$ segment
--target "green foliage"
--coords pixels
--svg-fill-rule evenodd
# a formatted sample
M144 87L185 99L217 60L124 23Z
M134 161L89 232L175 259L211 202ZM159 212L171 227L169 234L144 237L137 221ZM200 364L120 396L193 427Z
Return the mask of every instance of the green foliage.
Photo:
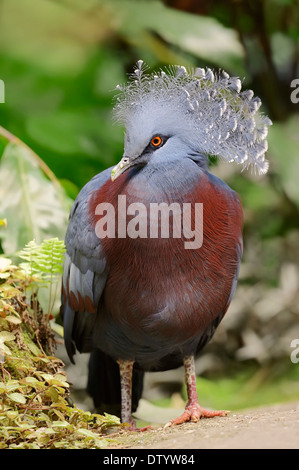
M52 173L33 151L16 138L8 133L5 129L0 128L0 134L6 142L0 162L0 216L7 219L6 229L0 232L2 247L5 253L12 254L34 238L39 244L44 238L56 235L63 239L67 222L69 207L66 196L59 182Z
M293 374L284 374L280 378L278 374L272 374L270 369L266 367L248 367L243 371L228 377L217 378L213 380L201 377L197 378L197 388L200 394L202 403L209 408L216 409L240 410L259 406L261 403L266 404L289 402L297 399L299 392L299 385L298 381L299 375L299 369L295 370Z
M273 158L273 170L276 174L278 179L277 183L280 184L283 190L289 199L299 209L299 189L298 182L299 166L298 143L299 114L290 117L287 122L276 124L274 128L270 130L269 139L271 150L271 154ZM299 213L297 213L297 220L294 220L296 226L299 227Z
M20 251L17 254L19 258L26 260L26 263L22 263L20 267L32 275L36 275L40 280L47 284L50 284L56 280L63 272L63 257L65 250L64 242L56 237L48 240L43 240L41 244L37 245L35 241L31 241Z
M24 248L17 253L17 256L25 261L19 265L22 270L24 270L31 282L27 287L27 296L29 291L30 295L35 297L43 307L47 309L48 318L53 317L55 302L60 301L60 282L63 271L63 264L65 248L64 242L56 237L51 239L45 240L39 245L33 240L28 243ZM52 325L62 336L62 332L57 324L54 321ZM43 289L41 293L41 288L46 288L46 290ZM59 293L59 300L57 298Z
M26 286L32 281L19 266L13 265L11 259L0 257L0 430L0 448L42 449L65 448L103 448L110 442L104 434L106 427L119 427L119 419L109 414L104 416L84 411L70 404L69 399L70 386L66 378L62 361L53 355L55 341L46 316L41 313L36 302L26 302ZM45 259L51 259L49 253L55 245L58 252L63 251L56 239L53 243L42 244L38 249L32 244L23 251L34 267L38 265L39 273L44 274ZM50 268L55 274L58 268L50 263Z

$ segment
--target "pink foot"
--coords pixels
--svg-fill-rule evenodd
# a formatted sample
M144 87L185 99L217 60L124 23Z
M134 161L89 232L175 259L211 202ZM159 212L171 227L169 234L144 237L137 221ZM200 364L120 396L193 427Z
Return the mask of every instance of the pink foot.
M125 427L125 430L129 431L133 431L142 432L146 431L152 427L150 425L144 426L146 427L139 428L137 427L135 422L132 417L131 417L126 424L128 424L129 425Z
M181 424L189 421L194 422L198 422L202 418L212 418L218 416L225 416L230 412L225 410L213 411L204 409L200 407L198 403L192 403L194 404L187 405L183 414L177 418L173 419L164 426L168 427Z
M202 418L211 418L217 416L226 416L229 412L224 410L218 411L214 411L206 410L200 407L198 400L196 386L196 380L194 359L193 355L184 357L185 377L185 381L187 386L188 402L182 415L166 424L165 427L169 427L174 425L178 425L189 421L194 422L198 422Z
M135 423L135 426L131 425L127 426L129 427L124 428L129 431L142 432L146 431L152 428L151 427L150 425L140 428L137 427Z

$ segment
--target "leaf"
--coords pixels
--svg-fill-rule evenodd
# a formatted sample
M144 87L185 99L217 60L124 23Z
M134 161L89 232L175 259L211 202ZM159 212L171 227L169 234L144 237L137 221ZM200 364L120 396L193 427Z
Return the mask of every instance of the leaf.
M27 384L34 385L41 384L43 383L39 381L39 380L34 377L30 376L26 377L21 381Z
M23 378L21 382L31 386L33 388L37 390L38 389L42 389L46 388L46 386L43 381L40 381L34 377L30 376Z
M70 428L73 426L71 425L67 422L68 421L62 420L60 421L53 421L51 424L52 427L56 427L57 429L57 427L66 428Z
M27 439L37 439L39 440L43 438L45 436L43 435L48 435L55 434L55 431L51 428L43 427L39 427L32 432L27 435Z
M3 273L0 272L0 279L6 279L10 277L10 273L9 272Z
M77 434L81 435L90 439L98 439L99 435L94 432L90 430L84 428L80 428L76 431L77 433Z
M20 386L20 384L18 380L9 380L6 384L6 388L7 392L10 392L19 388Z
M66 197L62 188L56 179L51 180L45 173L43 165L35 154L23 144L10 142L5 148L0 164L0 218L7 217L7 229L0 232L2 240L2 246L5 253L14 253L31 240L35 239L37 243L41 243L43 239L58 236L62 239L66 229L68 210L66 203Z
M141 2L137 0L116 0L112 2L106 0L113 11L114 18L118 18L118 30L136 47L140 47L140 41L155 52L159 49L160 59L164 62L169 61L173 63L179 63L182 58L176 50L176 57L173 48L167 48L161 45L162 40L158 41L156 36L163 38L164 42L175 46L180 50L184 50L205 61L212 62L225 69L234 69L235 73L243 75L245 73L243 64L244 52L236 34L233 29L225 27L214 18L208 16L194 15L168 8L160 2L155 1L147 2ZM152 31L156 34L146 35L145 31Z
M39 356L40 354L40 350L33 342L29 342L28 345L28 347L32 353L36 356ZM38 360L42 360L43 358L38 357ZM45 361L46 363L46 360Z
M0 342L0 363L4 360L3 356L7 355L11 355L12 353L10 349L4 344Z
M34 357L31 359L35 362L41 362L48 363L50 362L48 358L46 357L41 357L38 355L40 355L40 350L36 347L37 348L36 351L32 348L34 352L34 355L38 349L38 353L35 355L39 356L39 357ZM30 345L31 344L27 345L30 346Z
M18 319L15 315L9 315L4 318L9 322L14 324L18 324L22 323L22 321L19 317Z
M49 383L49 381L53 379L55 377L52 375L47 373L41 372L39 374L40 378L41 376L43 380Z
M35 242L35 240L30 241L24 248L17 253L18 257L25 260L27 263L21 263L20 267L33 281L41 286L51 286L44 294L39 288L38 299L44 311L50 312L54 310L54 305L58 291L53 284L59 282L63 271L63 266L65 247L64 241L63 241L56 237L43 241L40 245Z
M60 410L56 409L53 406L53 411L60 420L65 421L64 419L65 417L64 415Z
M1 343L12 341L15 339L15 335L13 333L6 331L1 331L0 334L0 343L3 342Z
M62 325L60 325L53 320L50 323L51 329L61 337L63 338L64 336L64 329Z
M65 381L54 378L55 379L50 380L49 383L49 384L67 388L69 387L69 384Z
M63 271L63 264L65 248L64 241L60 240L56 237L44 241L39 245L38 245L35 240L30 241L24 248L17 253L18 257L27 261L27 266L25 262L21 264L21 268L24 269L28 273L34 274L42 280L53 282L55 277L61 275Z
M0 271L4 272L5 271L11 266L12 262L11 260L3 257L0 257Z
M21 295L22 295L21 291L11 285L7 284L2 284L4 285L1 285L1 296L7 299L20 296Z
M11 400L17 403L24 404L26 403L26 400L25 396L20 393L16 392L6 395L11 399Z
M11 420L15 419L17 418L19 414L18 412L13 410L9 410L8 412L7 410L7 414L6 412L8 418Z
M49 416L45 413L43 412L39 412L37 416L36 415L36 419L37 421L46 422L50 422L51 420Z

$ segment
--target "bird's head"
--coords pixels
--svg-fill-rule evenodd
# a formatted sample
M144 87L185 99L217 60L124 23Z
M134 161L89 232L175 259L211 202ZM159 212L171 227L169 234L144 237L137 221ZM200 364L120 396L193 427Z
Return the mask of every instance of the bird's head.
M258 112L261 102L259 98L254 98L251 90L241 91L241 81L235 77L231 77L222 70L216 78L212 71L198 68L187 71L185 67L175 66L166 71L147 74L142 61L139 61L127 85L117 87L118 93L114 110L115 119L126 127L123 159L113 168L111 175L112 181L129 168L139 167L161 161L166 162L188 156L198 157L204 162L208 155L214 155L224 159L242 164L245 168L251 165L260 174L267 173L268 163L265 159L268 128L271 123L270 119Z
M190 136L186 140L187 128L184 133L178 125L176 119L173 119L173 114L169 113L169 109L154 107L152 102L145 101L142 106L135 109L133 114L126 124L126 129L124 145L124 156L112 171L111 178L114 181L118 176L131 167L141 167L150 163L154 164L159 161L166 162L180 158L183 155L187 155L191 150L191 141Z

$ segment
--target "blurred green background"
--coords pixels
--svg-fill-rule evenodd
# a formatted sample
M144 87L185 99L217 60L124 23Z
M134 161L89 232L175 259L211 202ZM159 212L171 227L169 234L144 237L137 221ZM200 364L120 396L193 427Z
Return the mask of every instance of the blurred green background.
M35 237L39 242L43 237L64 235L69 208L81 187L95 174L119 161L123 147L123 130L111 122L114 86L124 81L138 59L142 58L152 69L168 64L220 68L242 79L244 88L251 88L262 99L264 112L274 121L269 133L270 172L262 179L240 170L238 166L219 162L211 169L239 193L244 207L244 255L238 288L230 309L213 340L198 360L199 392L208 405L231 408L299 398L299 364L291 362L291 341L299 336L299 102L299 93L291 84L299 75L299 6L296 0L217 0L211 1L178 0L0 0L0 79L5 83L5 102L0 104L0 125L26 144L28 148L4 131L0 131L0 218L7 218L7 228L0 227L1 251L9 255ZM157 391L148 398L159 398L170 395L181 389L181 379L163 374L151 379L151 388Z

